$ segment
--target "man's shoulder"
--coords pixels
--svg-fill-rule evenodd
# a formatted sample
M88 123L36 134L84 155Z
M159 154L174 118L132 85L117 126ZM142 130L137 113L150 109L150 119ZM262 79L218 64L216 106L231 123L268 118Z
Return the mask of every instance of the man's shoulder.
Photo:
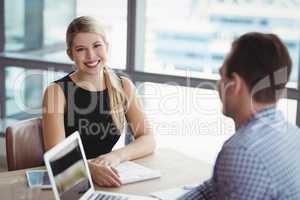
M242 150L247 151L254 153L262 154L262 152L269 152L270 148L278 147L280 149L286 146L293 145L300 146L300 129L296 126L285 121L283 121L280 123L269 124L259 123L255 124L247 129L243 130L242 132L238 132L233 135L230 139L225 142L223 148L230 148L236 151Z

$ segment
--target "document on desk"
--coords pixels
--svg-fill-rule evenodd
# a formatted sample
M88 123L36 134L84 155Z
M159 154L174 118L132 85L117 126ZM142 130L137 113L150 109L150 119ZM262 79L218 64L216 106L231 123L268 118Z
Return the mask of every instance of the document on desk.
M190 190L188 190L178 187L174 188L173 188L165 190L158 191L151 193L150 194L151 197L154 197L160 200L173 200L178 198L189 191Z
M130 161L126 161L118 165L116 168L120 176L121 183L123 184L127 184L152 179L161 177L161 174L159 170L154 170L136 163Z

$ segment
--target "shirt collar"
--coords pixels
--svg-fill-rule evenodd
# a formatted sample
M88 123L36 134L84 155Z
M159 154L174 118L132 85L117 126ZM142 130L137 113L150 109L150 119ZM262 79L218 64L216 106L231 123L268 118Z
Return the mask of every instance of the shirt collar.
M267 121L263 119L269 118L278 119L280 119L281 121L282 116L280 112L277 110L275 105L268 107L261 110L256 113L247 121L236 131L238 132L242 132L246 129L256 121L260 120L261 122L265 122Z

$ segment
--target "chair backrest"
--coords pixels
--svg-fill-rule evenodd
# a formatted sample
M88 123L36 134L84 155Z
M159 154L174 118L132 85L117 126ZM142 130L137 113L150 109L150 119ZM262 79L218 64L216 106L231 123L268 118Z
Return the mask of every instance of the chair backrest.
M8 170L10 171L40 166L43 165L43 159L44 147L43 142L42 127L41 118L34 118L18 122L12 126L7 127L5 135L6 139L6 149Z

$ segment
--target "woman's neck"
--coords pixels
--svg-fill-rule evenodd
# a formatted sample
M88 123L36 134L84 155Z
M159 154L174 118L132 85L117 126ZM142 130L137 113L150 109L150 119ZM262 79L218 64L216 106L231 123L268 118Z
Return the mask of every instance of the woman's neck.
M106 89L106 87L104 75L103 70L99 71L99 75L92 75L84 73L79 72L81 71L76 70L75 72L70 75L71 79L79 86L90 91L101 91L105 89Z

